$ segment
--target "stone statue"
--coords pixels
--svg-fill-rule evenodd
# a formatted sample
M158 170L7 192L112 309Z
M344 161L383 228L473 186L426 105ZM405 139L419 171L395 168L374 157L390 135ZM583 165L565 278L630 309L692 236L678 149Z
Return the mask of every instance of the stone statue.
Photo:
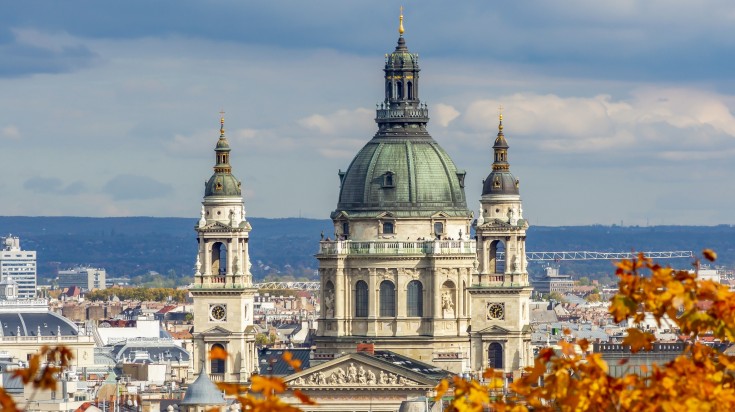
M379 376L379 384L383 385L387 384L387 377L386 373L382 370L381 369Z
M517 255L514 255L511 260L511 269L514 273L518 271Z
M329 382L331 385L335 385L339 383L338 381L338 377L336 372L334 372L330 375Z
M230 225L231 227L235 227L235 213L233 209L230 209L229 215Z
M340 368L337 371L337 380L339 384L343 384L347 382L347 377L345 372L344 369Z
M367 373L367 384L374 385L376 382L376 376L373 372L372 370L368 370Z
M348 370L348 381L349 383L353 383L357 382L357 368L353 365L355 364L351 362L349 367Z
M335 300L334 291L330 289L326 291L325 297L324 302L325 300L326 316L328 318L333 318L334 316L334 306Z
M197 257L195 265L195 276L200 276L201 274L200 269L201 271L201 262L198 254Z
M358 378L358 383L362 384L366 384L367 383L366 372L362 365L359 367Z
M198 224L199 228L201 228L205 227L206 223L205 214L205 209L203 205L202 204L200 215L200 219Z
M478 212L477 223L478 227L479 226L484 224L484 220L482 204L480 204L480 208Z
M452 297L450 291L447 290L443 292L441 297L442 301L442 309L446 311L452 311L454 310L454 306L452 301Z
M306 383L303 377L299 377L295 382L295 385L302 386Z
M394 373L389 373L388 378L388 384L391 385L396 385L397 383L397 379L398 379L397 375L393 374Z
M515 213L513 209L509 209L508 213L509 223L509 224L513 226L517 225L517 220L515 216Z

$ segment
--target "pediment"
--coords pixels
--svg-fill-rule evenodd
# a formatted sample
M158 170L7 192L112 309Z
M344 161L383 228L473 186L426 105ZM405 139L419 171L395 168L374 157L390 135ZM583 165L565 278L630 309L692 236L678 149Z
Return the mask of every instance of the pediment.
M225 335L229 336L232 332L220 326L217 326L210 329L201 332L202 335Z
M203 229L206 230L218 230L225 229L229 230L233 228L229 225L222 222L216 221L206 224Z
M286 377L284 381L291 387L298 388L323 387L327 386L331 387L380 388L398 387L402 388L417 387L434 387L437 382L411 370L403 369L383 360L364 354L356 353L343 356Z
M499 219L491 219L486 221L482 225L478 225L477 228L481 229L482 228L498 228L496 227L510 228L512 227L509 222L504 221Z
M450 215L443 211L440 211L436 213L432 215L431 214L431 218L448 218L449 216Z
M509 330L496 325L493 325L488 327L477 332L478 334L485 335L506 335L512 332Z
M349 214L344 211L339 211L333 218L333 220L348 219L349 219Z
M394 218L394 214L391 212L382 212L375 217L379 218Z

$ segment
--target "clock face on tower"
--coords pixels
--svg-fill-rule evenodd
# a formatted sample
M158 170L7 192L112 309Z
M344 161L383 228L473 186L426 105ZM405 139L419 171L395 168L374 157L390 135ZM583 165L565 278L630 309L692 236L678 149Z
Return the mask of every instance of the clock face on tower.
M221 322L226 320L226 305L222 304L214 304L210 306L210 320L213 321Z
M499 320L504 319L504 303L488 303L487 310L487 320Z

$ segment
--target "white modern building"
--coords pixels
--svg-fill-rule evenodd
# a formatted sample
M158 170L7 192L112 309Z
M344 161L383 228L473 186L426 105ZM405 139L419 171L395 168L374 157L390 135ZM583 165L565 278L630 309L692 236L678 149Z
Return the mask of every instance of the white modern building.
M36 251L23 251L20 247L20 239L16 236L9 235L2 239L2 251L0 251L0 280L13 280L18 286L18 299L32 299L36 297L37 277Z
M58 287L62 289L74 286L77 286L85 290L89 291L97 289L106 289L106 269L81 267L71 269L65 270L59 270L57 280Z

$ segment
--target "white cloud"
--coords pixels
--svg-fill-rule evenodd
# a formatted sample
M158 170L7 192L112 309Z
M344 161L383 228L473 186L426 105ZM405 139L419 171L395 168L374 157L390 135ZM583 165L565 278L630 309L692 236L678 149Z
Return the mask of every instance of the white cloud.
M18 140L22 137L20 131L17 126L11 125L5 127L0 130L0 136L4 138L16 140Z
M440 103L433 106L430 113L434 123L439 125L443 127L447 127L450 123L460 115L460 112L456 110L453 106L445 104Z
M341 110L327 115L315 114L299 120L298 124L307 129L330 135L346 134L353 135L357 132L365 132L366 133L375 128L375 124L373 120L376 112L363 108L359 108L354 110Z
M735 137L735 120L727 104L733 97L694 89L646 87L632 91L628 98L617 100L603 94L592 97L563 97L553 94L542 95L529 93L509 95L496 100L478 100L471 102L462 118L463 124L474 130L483 132L497 130L497 116L499 104L503 103L506 135L532 139L542 149L561 152L600 152L629 150L634 147L638 150L656 150L659 158L674 160L680 158L671 149L696 146L700 150L697 159L722 157L722 135Z

